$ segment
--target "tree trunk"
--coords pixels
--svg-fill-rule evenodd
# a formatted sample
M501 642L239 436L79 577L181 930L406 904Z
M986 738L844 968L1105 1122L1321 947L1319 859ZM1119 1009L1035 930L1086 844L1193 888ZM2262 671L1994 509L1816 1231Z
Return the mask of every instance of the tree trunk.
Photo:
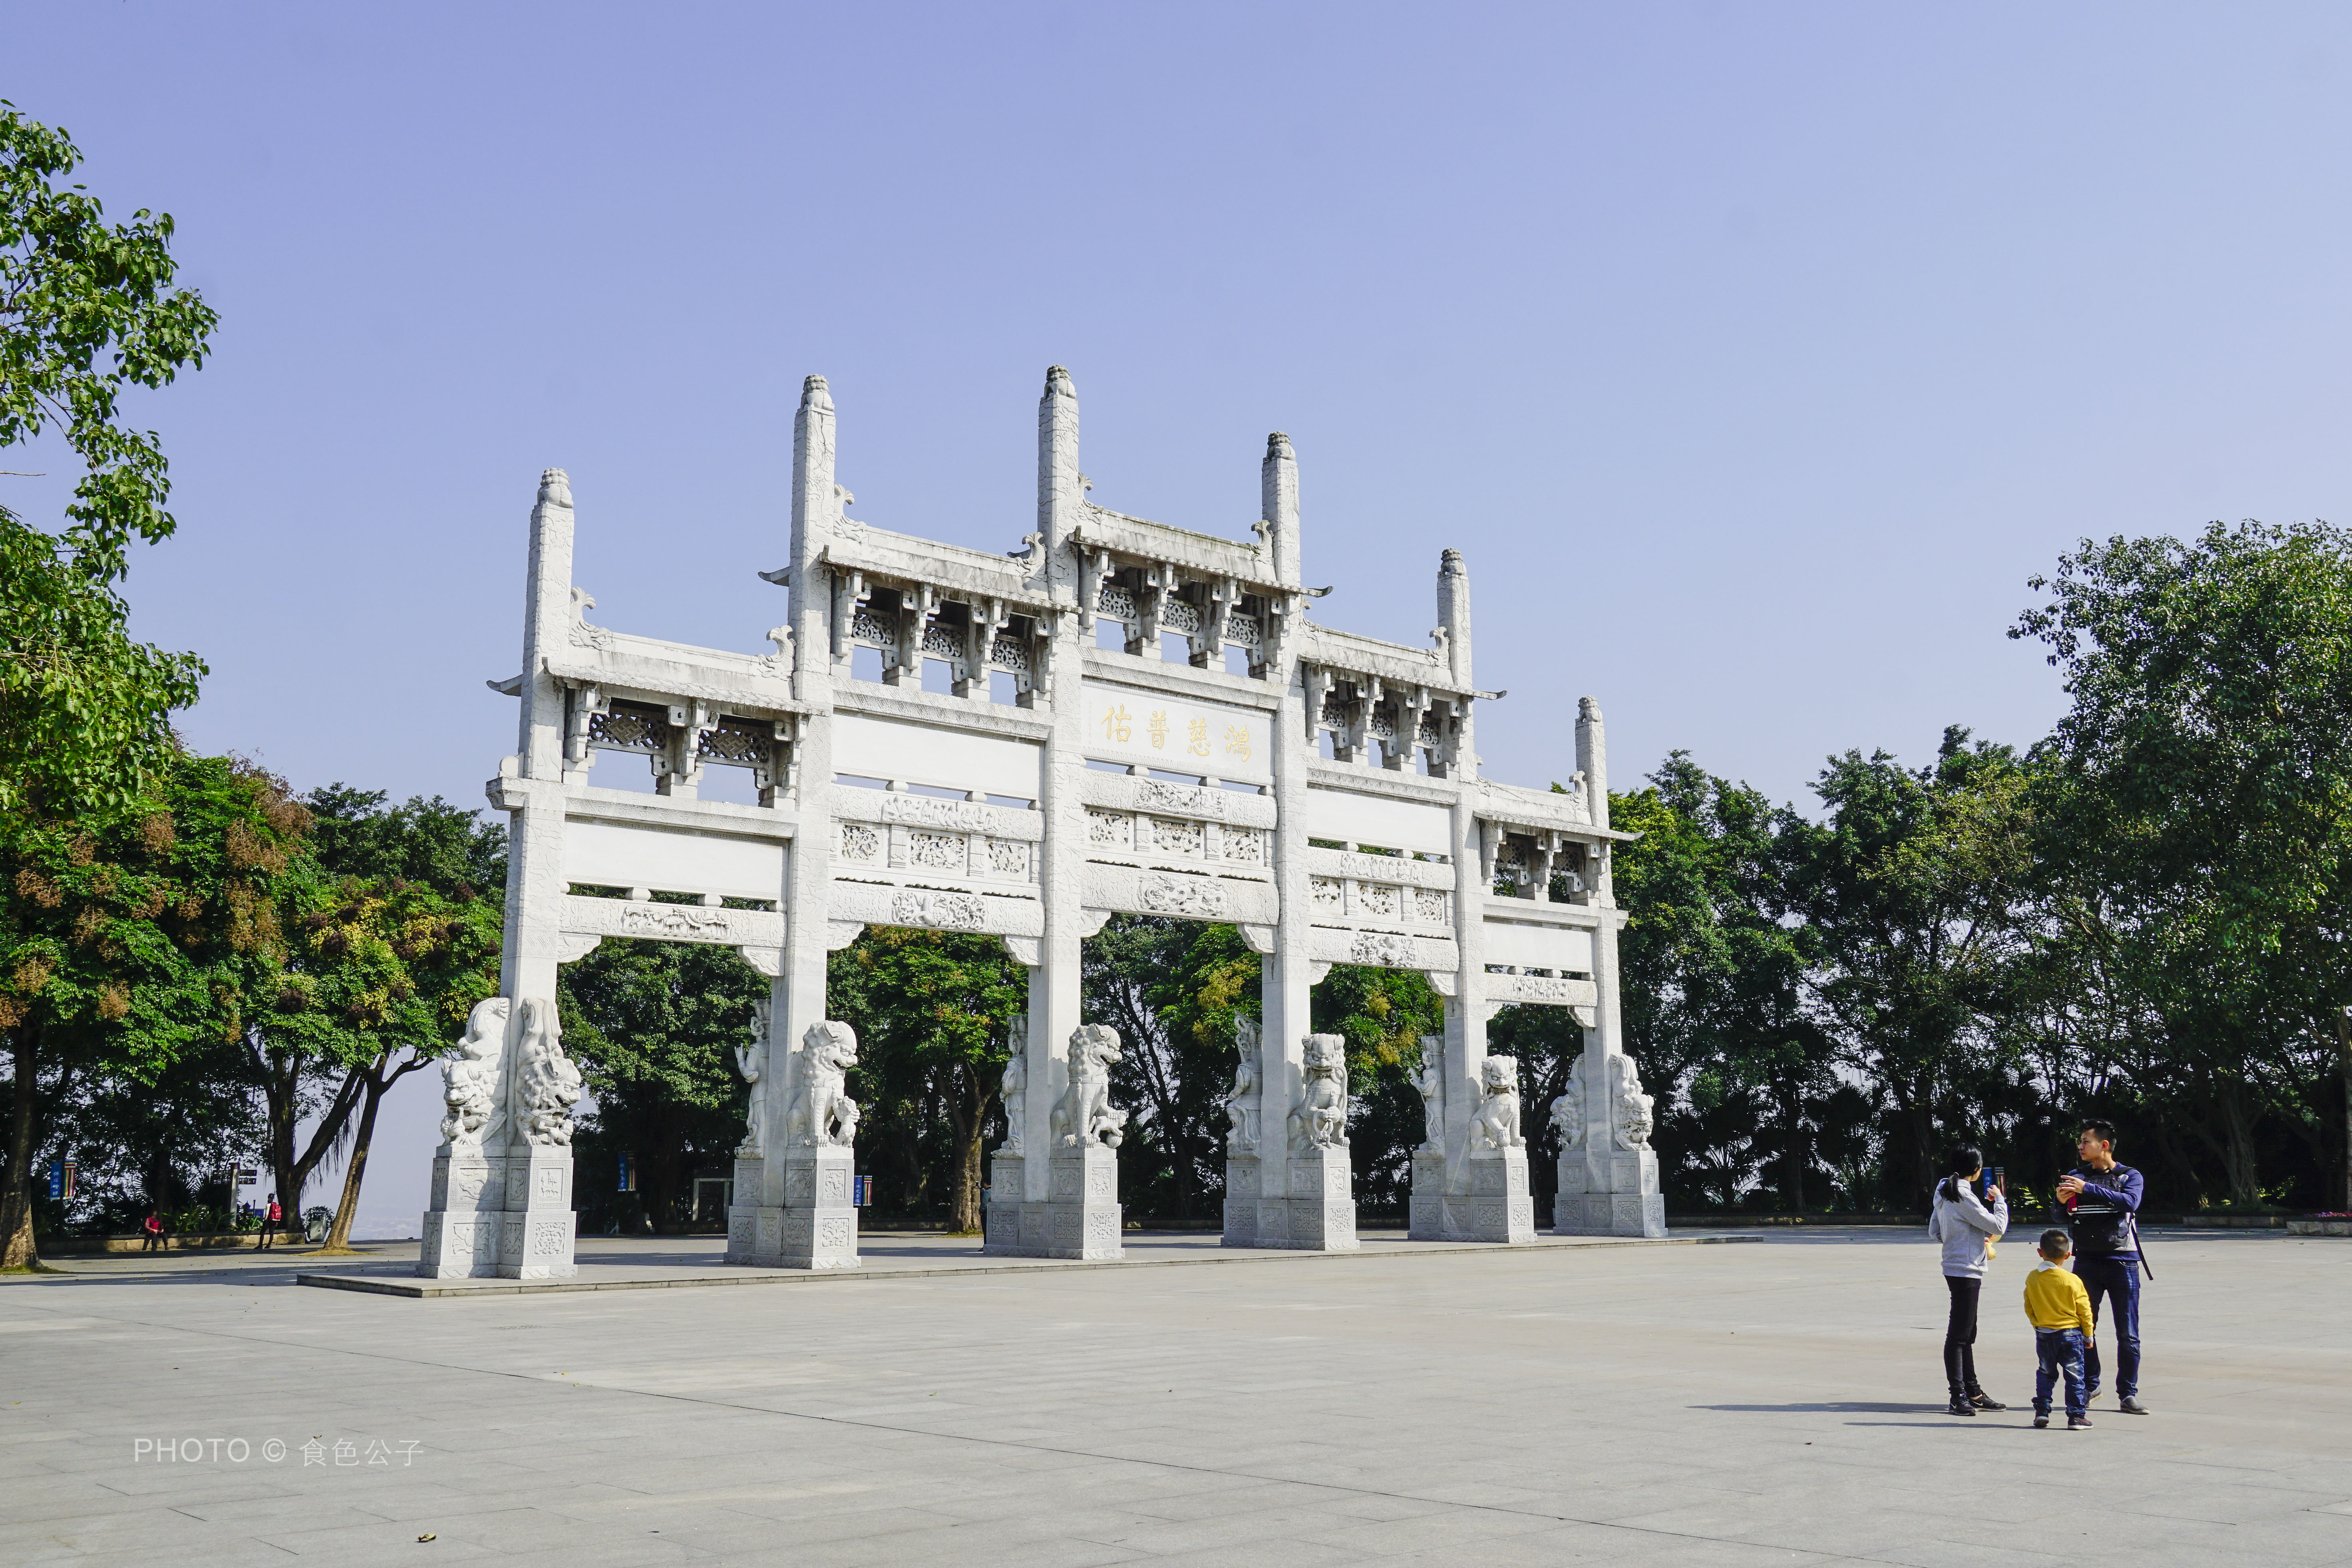
M337 1211L320 1252L326 1254L348 1253L350 1233L353 1224L379 1107L386 1092L403 1077L426 1064L417 1058L386 1071L392 1052L386 1052L373 1064L364 1075L362 1101ZM289 1220L296 1218L295 1211L289 1209Z
M1905 1108L1913 1125L1918 1176L1918 1184L1915 1194L1924 1208L1932 1208L1934 1193L1939 1178L1938 1164L1935 1145L1932 1110L1924 1096L1919 1096Z
M266 1112L268 1163L271 1171L272 1184L286 1212L297 1212L300 1182L294 1145L299 1117L299 1068L289 1064L281 1053L271 1051L261 1055ZM234 1205L236 1196L232 1191L229 1201Z
M967 1068L962 1075L971 1088L971 1095L958 1109L953 1117L955 1176L951 1197L951 1231L960 1234L979 1234L982 1227L981 1203L983 1139L994 1091L984 1087L982 1075Z
M2352 1212L2352 1008L2337 1009L2336 1019L2341 1060L2344 1119L2339 1127L2343 1134L2344 1178L2339 1195L2343 1212Z
M21 1026L12 1032L14 1082L5 1177L0 1177L0 1268L17 1269L39 1266L32 1221L32 1168L34 1161L38 1026Z
M1804 1207L1804 1178L1808 1152L1803 1130L1801 1099L1794 1079L1784 1079L1782 1114L1786 1141L1787 1180L1786 1194L1788 1210L1792 1214L1802 1214Z
M299 1213L301 1189L330 1149L362 1096L363 1068L349 1068L306 1147L298 1154L295 1148L301 1112L302 1058L297 1053L255 1048L254 1053L264 1089L268 1127L268 1158L278 1199L287 1215Z
M2243 1205L2257 1205L2261 1199L2258 1162L2252 1133L2252 1115L2243 1082L2227 1076L2216 1081L2215 1104L2220 1113L2225 1175L2232 1203Z

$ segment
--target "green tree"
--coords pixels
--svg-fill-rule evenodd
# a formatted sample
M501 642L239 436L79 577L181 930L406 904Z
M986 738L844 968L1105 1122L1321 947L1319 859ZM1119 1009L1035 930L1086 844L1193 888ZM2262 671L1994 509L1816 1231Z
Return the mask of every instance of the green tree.
M1124 1202L1141 1212L1189 1219L1206 1195L1222 1192L1224 1136L1229 1125L1222 1105L1236 1063L1236 1019L1257 1016L1260 962L1234 926L1140 915L1114 915L1083 950L1084 1016L1119 1030L1123 1058L1112 1068L1113 1099L1136 1114L1118 1152Z
M82 159L65 132L35 122L0 100L0 448L16 448L53 432L84 467L60 532L43 531L0 505L0 825L28 811L94 819L127 808L170 752L167 713L193 701L203 667L193 655L167 653L127 636L125 605L112 585L126 573L131 542L161 540L173 531L167 467L156 437L126 425L121 400L128 387L160 388L203 362L216 317L194 291L174 288L171 217L140 210L127 225L108 224L99 201L68 179Z
M251 1025L251 1001L284 966L289 943L278 912L281 884L308 829L308 816L268 774L229 758L171 757L142 802L94 823L21 819L0 841L0 1030L5 1030L12 1076L5 1175L0 1173L0 1268L35 1265L32 1173L37 1153L53 1145L58 1111L92 1085L150 1089L173 1063L206 1046L233 1046Z
M1912 1201L1924 1204L1948 1142L1981 1137L1987 1107L2009 1101L2016 1062L2001 1033L1989 1025L2005 1007L2004 989L2029 920L2037 845L2027 771L2011 748L1978 742L1958 727L1948 729L1933 764L1906 770L1885 752L1834 756L1814 788L1829 812L1822 825L1791 819L1784 831L1789 911L1804 921L1819 962L1808 984L1815 1016L1834 1043L1842 1065L1884 1089L1897 1113L1890 1175L1907 1163Z
M2043 642L2072 703L2047 746L2055 769L2050 857L2075 973L2106 986L2097 1017L2148 1108L2212 1154L2231 1202L2260 1203L2264 1190L2263 1151L2301 1144L2311 1168L2336 1168L2347 1146L2337 1102L2347 1073L2336 1026L2352 994L2343 956L2352 934L2352 533L2324 524L2248 523L2212 526L2197 539L2086 540L2034 586L2048 601L2022 615L2010 635Z
M1759 1184L1790 1211L1806 1206L1808 1176L1825 1170L1820 1141L1847 1131L1823 1121L1836 1100L1830 1040L1806 1010L1803 984L1817 950L1810 927L1789 919L1789 841L1803 837L1804 824L1755 790L1709 774L1677 751L1633 795L1612 795L1612 826L1643 836L1616 850L1613 885L1629 921L1620 942L1621 994L1627 1047L1659 1100L1658 1146L1676 1200L1734 1207Z
M346 1251L382 1100L395 1083L434 1063L459 1039L473 1005L497 993L503 919L501 907L485 897L447 897L421 882L348 876L309 881L299 929L270 1019L272 1037L312 1060L340 1067L343 1079L335 1097L349 1131L321 1130L347 1149L343 1184L323 1251Z
M580 1068L594 1109L581 1118L574 1142L580 1169L614 1173L624 1154L639 1172L638 1201L656 1229L669 1234L688 1228L696 1169L727 1162L744 1136L748 1093L731 1057L752 1037L754 1002L768 996L770 983L728 948L609 938L583 959L560 971L559 994L565 1047ZM610 1175L580 1182L584 1210L594 1213Z
M1420 1037L1444 1031L1444 1002L1421 972L1335 963L1311 994L1309 1012L1317 1032L1339 1034L1347 1042L1352 1106L1349 1140L1362 1206L1374 1212L1402 1211L1407 1205L1412 1150L1421 1143L1425 1130L1422 1101L1412 1081L1420 1063ZM1280 1129L1267 1128L1268 1139L1281 1136Z
M1012 1017L1026 1010L1026 974L994 937L895 927L873 927L831 959L828 1010L858 1031L860 1063L851 1081L866 1110L859 1129L861 1160L878 1155L894 1161L909 1208L921 1207L934 1171L947 1176L950 1229L964 1234L981 1230L982 1155L992 1112L997 1108Z

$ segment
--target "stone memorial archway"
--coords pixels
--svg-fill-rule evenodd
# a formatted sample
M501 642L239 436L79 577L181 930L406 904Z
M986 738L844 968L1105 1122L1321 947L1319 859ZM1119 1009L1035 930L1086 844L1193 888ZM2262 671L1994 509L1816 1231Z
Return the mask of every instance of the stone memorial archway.
M1120 1248L1115 1153L1125 1119L1106 1090L1117 1034L1079 1017L1079 944L1116 911L1234 922L1264 960L1264 1016L1229 1095L1227 1244L1339 1250L1358 1245L1344 1127L1345 1076L1308 1023L1308 992L1334 963L1421 970L1446 1000L1445 1033L1423 1043L1429 1139L1413 1162L1412 1236L1514 1243L1534 1236L1516 1065L1485 1050L1491 1011L1509 1003L1573 1008L1587 1047L1551 1117L1563 1131L1558 1231L1662 1235L1647 1100L1619 1041L1610 827L1601 712L1587 698L1575 719L1573 788L1527 790L1478 776L1475 712L1502 695L1475 685L1468 574L1456 551L1442 552L1430 645L1391 644L1310 621L1303 576L1297 461L1286 436L1268 438L1260 516L1234 541L1097 507L1079 469L1077 397L1057 366L1040 402L1037 523L1016 551L996 555L853 521L835 474L835 411L823 377L810 376L795 419L788 563L761 575L787 591L788 613L763 656L696 647L604 629L572 577L572 500L562 470L546 472L531 519L522 673L493 687L521 700L520 746L488 788L512 823L502 995L445 1074L450 1103L419 1272L541 1278L572 1273L570 1108L579 1086L555 1030L555 968L611 935L731 945L774 983L730 1218L730 1261L781 1267L854 1267L857 1239L848 1188L856 1112L839 1090L852 1037L825 1016L825 955L875 923L996 934L1030 973L1030 999L1006 1105L1013 1133L995 1158L985 1248L1032 1257L1116 1258ZM600 752L646 757L658 777L654 795L595 785ZM697 798L709 767L750 769L758 806ZM881 653L881 681L851 677L857 648ZM953 695L922 690L925 661L945 665ZM1096 647L1106 621L1122 629L1123 650ZM1185 639L1187 663L1159 657L1167 637Z

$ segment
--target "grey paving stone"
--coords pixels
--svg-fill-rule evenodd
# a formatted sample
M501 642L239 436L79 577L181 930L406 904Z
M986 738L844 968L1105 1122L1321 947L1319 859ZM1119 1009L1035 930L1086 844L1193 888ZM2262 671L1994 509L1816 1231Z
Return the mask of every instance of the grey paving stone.
M284 1563L289 1549L342 1563L980 1564L1447 1563L1453 1568L1533 1563L1992 1563L2312 1564L2352 1561L2351 1310L2339 1281L2352 1247L2167 1237L2165 1275L2147 1292L2150 1418L2100 1408L2093 1434L2032 1433L2021 1410L1970 1422L1937 1415L1941 1300L1933 1251L1913 1237L1797 1237L1738 1247L1507 1251L1334 1263L917 1275L816 1286L416 1300L296 1289L280 1266L120 1271L0 1284L0 1562L50 1564ZM177 1435L418 1443L401 1468L133 1464L136 1437ZM2032 1352L2016 1296L2025 1266L2005 1247L1989 1289L1979 1357L2014 1399ZM2253 1302L2294 1304L2241 1339Z

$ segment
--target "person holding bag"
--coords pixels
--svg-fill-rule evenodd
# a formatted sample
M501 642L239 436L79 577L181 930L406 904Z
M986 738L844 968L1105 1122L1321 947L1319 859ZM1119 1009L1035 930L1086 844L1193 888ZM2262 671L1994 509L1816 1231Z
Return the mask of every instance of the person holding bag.
M1948 1173L1936 1186L1927 1228L1929 1238L1942 1244L1942 1268L1950 1297L1944 1354L1951 1415L1972 1417L1979 1411L2000 1411L2008 1408L1986 1394L1979 1384L1973 1358L1979 1298L1986 1268L1994 1255L1994 1242L2005 1233L2009 1218L2005 1196L1997 1183L1987 1186L1989 1203L1979 1199L1973 1186L1982 1171L1981 1152L1971 1146L1955 1150Z
M2138 1396L2141 1355L2139 1315L2142 1274L2147 1268L2137 1218L2146 1191L2143 1174L2114 1159L2115 1130L2111 1124L2094 1121L2084 1127L2077 1142L2081 1163L2057 1184L2075 1253L2074 1270L2086 1288L2095 1319L2103 1300L2109 1303L2116 1352L2116 1386L2120 1411L2145 1415L2150 1409ZM2088 1397L2096 1397L2104 1369L2099 1351L2094 1344L2085 1354Z

